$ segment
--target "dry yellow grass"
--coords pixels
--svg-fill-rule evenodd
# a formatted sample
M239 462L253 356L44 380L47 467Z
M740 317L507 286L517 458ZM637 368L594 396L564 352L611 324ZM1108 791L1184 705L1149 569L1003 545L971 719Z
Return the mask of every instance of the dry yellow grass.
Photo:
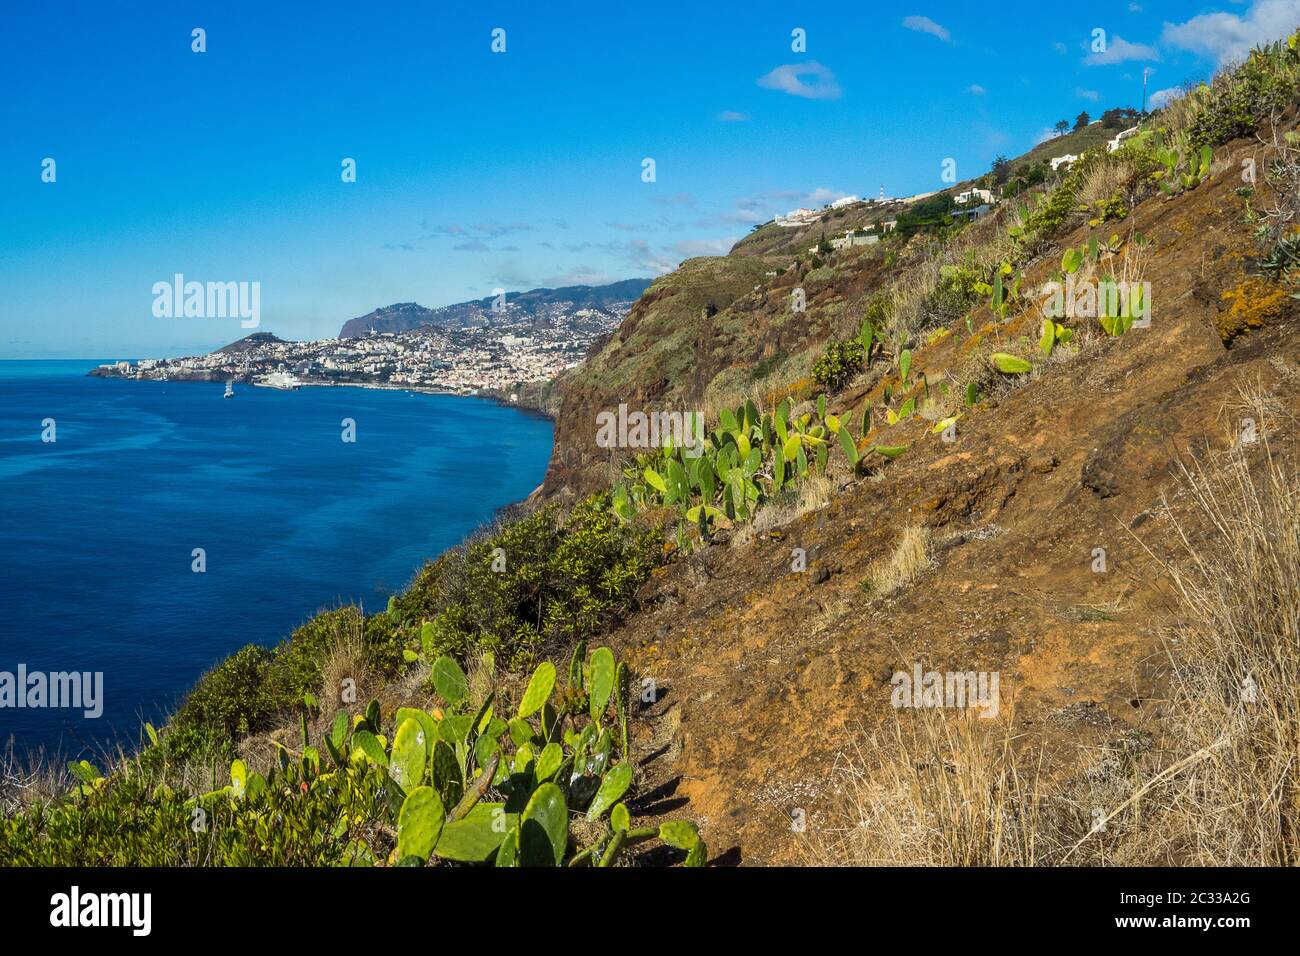
M923 526L914 525L906 528L890 557L873 565L864 585L873 597L886 597L911 584L931 565L931 546L929 530Z
M1081 186L1078 196L1078 204L1091 206L1095 203L1109 199L1118 193L1124 195L1137 174L1137 167L1133 162L1115 154L1108 154L1103 160L1094 164Z
M1255 447L1232 453L1223 469L1196 466L1185 471L1184 481L1198 518L1212 530L1208 541L1178 526L1188 562L1164 565L1180 600L1182 621L1174 628L1169 645L1174 667L1171 737L1179 743L1178 758L1187 765L1152 791L1149 799L1157 808L1146 836L1189 865L1300 865L1300 471L1274 459L1266 437Z
M1178 560L1151 559L1171 584L1179 602L1169 641L1172 689L1160 748L1133 731L1092 754L1079 751L1076 771L1049 774L1040 740L1014 735L1012 712L1000 726L988 727L970 711L922 710L895 715L892 732L872 736L837 762L834 777L839 792L828 822L810 826L802 845L805 861L815 865L1210 865L1255 866L1300 865L1300 544L1300 469L1274 460L1266 438L1257 445L1234 449L1218 461L1185 468L1182 485L1192 513L1173 520L1183 546ZM913 541L906 557L895 557L900 570L915 566L919 549ZM895 558L881 567L881 579L889 579Z
M895 717L890 734L873 739L835 767L840 813L826 826L811 826L802 847L806 862L812 865L895 866L1031 866L1041 864L1060 841L1042 845L1048 830L1041 784L1042 760L1038 751L1018 751L1009 717L1000 734L989 734L973 711L917 710Z
M751 521L738 525L731 541L732 547L741 547L754 540L756 536L783 527L806 513L825 507L834 496L834 489L830 480L823 474L812 471L796 485L796 496L790 502L772 501L765 504L758 510Z

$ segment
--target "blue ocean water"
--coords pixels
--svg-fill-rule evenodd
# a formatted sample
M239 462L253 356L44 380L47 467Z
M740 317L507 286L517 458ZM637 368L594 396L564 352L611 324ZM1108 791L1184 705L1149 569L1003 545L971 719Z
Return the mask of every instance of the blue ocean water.
M86 377L97 361L0 361L0 667L0 671L103 671L104 714L93 720L74 710L0 708L0 745L13 734L21 747L42 746L68 755L138 738L140 722L165 716L206 669L248 641L272 645L318 610L356 601L373 613L429 558L457 543L498 509L527 495L543 478L553 439L548 420L482 399L343 387L307 387L291 392L244 386L226 401L221 384L140 382ZM55 419L56 442L42 443L42 420ZM194 548L206 551L206 573L191 571ZM345 417L356 421L356 443L341 440Z

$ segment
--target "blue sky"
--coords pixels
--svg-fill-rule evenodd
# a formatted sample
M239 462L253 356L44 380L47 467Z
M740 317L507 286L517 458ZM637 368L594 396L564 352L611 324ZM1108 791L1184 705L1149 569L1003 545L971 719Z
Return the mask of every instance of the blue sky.
M825 2L800 13L789 3L513 4L355 3L68 3L6 0L0 20L0 358L178 355L208 350L246 334L236 318L155 318L151 286L180 272L189 280L261 283L261 329L294 339L333 336L346 319L400 300L436 306L510 289L656 275L692 255L719 253L771 214L849 194L906 195L939 187L942 160L956 159L959 178L981 174L999 152L1013 156L1031 147L1056 120L1140 102L1142 70L1150 67L1153 94L1202 77L1261 37L1276 37L1300 22L1300 0L972 4L927 0L879 4ZM356 159L357 182L341 182L343 158ZM205 29L207 52L193 53L191 30ZM505 53L492 53L492 30L505 29ZM1106 53L1089 49L1096 29L1106 30ZM656 182L641 181L645 157L654 158ZM795 28L806 30L806 52L792 50ZM55 159L55 182L41 181L45 158Z

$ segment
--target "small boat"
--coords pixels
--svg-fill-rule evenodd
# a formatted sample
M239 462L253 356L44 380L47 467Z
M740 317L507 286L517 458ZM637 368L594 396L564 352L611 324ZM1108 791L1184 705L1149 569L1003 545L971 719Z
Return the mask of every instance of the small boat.
M234 396L233 383L228 381L225 386L224 398L230 398Z

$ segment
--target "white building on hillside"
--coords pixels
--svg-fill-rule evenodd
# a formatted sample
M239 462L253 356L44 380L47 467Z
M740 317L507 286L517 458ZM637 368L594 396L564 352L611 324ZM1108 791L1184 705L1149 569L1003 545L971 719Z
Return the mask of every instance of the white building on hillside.
M855 204L861 201L857 195L848 196L832 201L830 205L832 209L838 209Z
M874 244L879 242L879 237L868 233L864 230L848 230L844 235L830 240L830 244L834 250L838 251L851 247Z
M1134 135L1139 131L1139 125L1134 127L1121 131L1111 140L1107 143L1107 152L1115 152L1125 140Z
M991 190L980 188L973 188L957 195L954 200L958 204L964 205L973 201L975 201L986 204L994 204L998 201L995 197Z
M806 225L819 219L822 214L822 210L815 210L804 208L800 208L790 212L783 216L777 215L774 220L778 226L792 228Z
M1050 165L1053 171L1058 171L1063 166L1068 167L1078 160L1079 156L1072 154L1067 154L1050 159Z

